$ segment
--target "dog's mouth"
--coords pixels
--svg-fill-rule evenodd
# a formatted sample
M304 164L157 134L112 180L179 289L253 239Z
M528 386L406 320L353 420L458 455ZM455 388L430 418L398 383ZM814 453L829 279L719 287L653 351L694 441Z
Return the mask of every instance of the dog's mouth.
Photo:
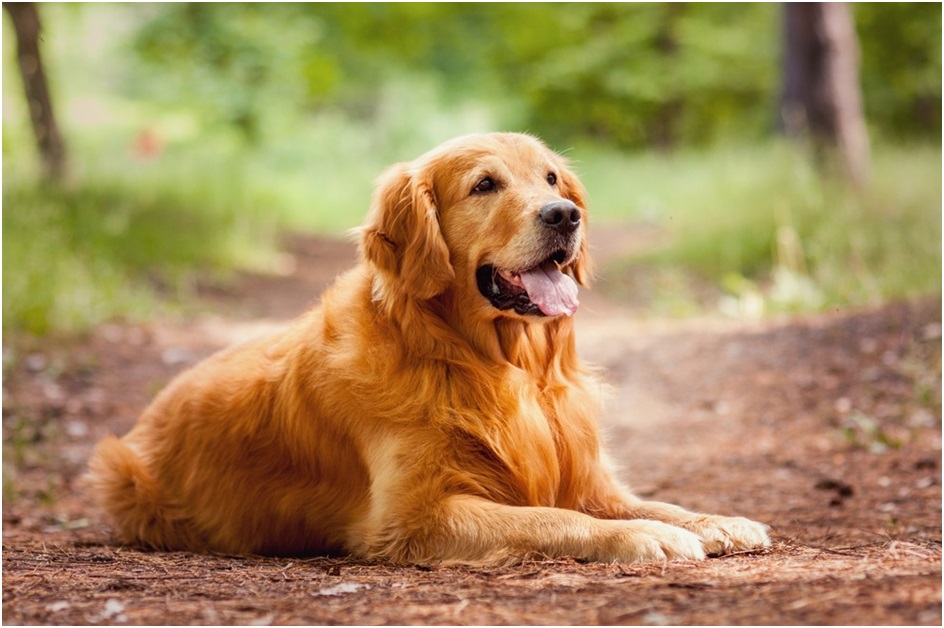
M528 269L517 271L504 270L490 264L482 265L476 272L476 278L479 291L498 310L512 310L521 315L554 316L566 315L571 317L576 311L579 304L577 297L578 290L575 280L562 270L561 266L568 256L564 250L558 250L540 263Z

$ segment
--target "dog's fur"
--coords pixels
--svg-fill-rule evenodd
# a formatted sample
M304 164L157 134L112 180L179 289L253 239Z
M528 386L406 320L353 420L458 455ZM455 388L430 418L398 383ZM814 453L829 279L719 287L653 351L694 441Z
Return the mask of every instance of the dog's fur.
M112 517L123 540L161 549L211 550L242 554L301 555L340 553L398 562L497 564L538 556L607 561L686 559L768 545L766 526L746 519L695 514L673 505L640 500L614 480L601 447L597 424L599 384L577 358L571 315L543 316L497 309L476 286L476 272L485 264L508 270L524 270L550 255L546 227L536 215L549 202L569 200L579 208L580 225L568 242L558 267L582 285L590 278L585 191L562 159L532 137L515 133L464 136L382 174L360 240L361 263L338 279L319 303L284 332L226 349L179 376L154 401L127 436L102 440L90 463L89 484L98 502ZM486 176L495 189L476 189Z

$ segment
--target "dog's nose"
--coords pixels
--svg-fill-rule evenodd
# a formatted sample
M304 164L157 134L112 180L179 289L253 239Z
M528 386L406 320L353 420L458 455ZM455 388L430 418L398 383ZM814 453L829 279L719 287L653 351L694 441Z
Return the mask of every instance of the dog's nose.
M542 222L547 226L565 234L571 233L579 227L580 221L580 210L573 202L566 200L561 200L549 203L543 206L539 211L539 216Z

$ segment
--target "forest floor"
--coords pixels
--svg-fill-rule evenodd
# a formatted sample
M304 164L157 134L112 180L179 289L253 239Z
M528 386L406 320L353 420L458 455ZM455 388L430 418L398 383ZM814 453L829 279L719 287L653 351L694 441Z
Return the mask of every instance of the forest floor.
M152 396L178 371L229 343L283 324L310 304L337 273L355 262L352 245L300 235L287 242L295 270L278 277L243 275L226 287L206 286L202 291L207 313L181 319L103 325L83 338L4 348L3 413L3 624L722 624L942 624L941 363L941 299L743 324L719 319L651 320L613 297L617 277L582 295L577 329L584 359L603 367L614 394L602 419L610 453L638 494L707 512L745 516L771 525L774 543L768 550L694 562L631 564L588 564L570 560L537 561L500 569L395 566L340 558L269 558L151 552L120 545L77 484L93 444L107 432L125 433ZM613 233L598 245L598 261L619 250Z

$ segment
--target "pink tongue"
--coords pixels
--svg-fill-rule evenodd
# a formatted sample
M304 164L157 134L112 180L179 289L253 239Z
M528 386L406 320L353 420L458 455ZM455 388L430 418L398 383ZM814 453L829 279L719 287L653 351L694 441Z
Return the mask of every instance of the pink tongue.
M560 271L554 262L548 262L531 270L520 273L520 278L528 294L529 299L547 316L572 315L576 312L579 303L577 298L578 290L574 280Z

